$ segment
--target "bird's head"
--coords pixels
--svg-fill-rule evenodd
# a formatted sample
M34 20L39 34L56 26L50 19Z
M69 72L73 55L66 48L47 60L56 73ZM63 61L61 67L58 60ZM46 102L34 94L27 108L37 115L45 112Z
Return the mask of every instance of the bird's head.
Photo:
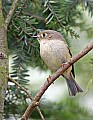
M47 41L50 40L48 41L53 40L59 40L64 41L64 39L62 35L58 32L53 30L45 30L40 32L38 32L40 33L36 35L38 36L32 36L33 38L37 38L39 42L40 43L43 39L43 41Z

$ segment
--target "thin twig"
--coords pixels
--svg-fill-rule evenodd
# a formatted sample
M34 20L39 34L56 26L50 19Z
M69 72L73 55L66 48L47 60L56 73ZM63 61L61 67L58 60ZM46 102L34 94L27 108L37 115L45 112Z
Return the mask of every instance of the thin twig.
M33 99L26 89L23 87L17 82L13 79L11 78L13 77L8 76L8 80L12 82L24 91L32 101Z
M33 16L33 17L42 21L45 21L45 18L41 17L30 12L29 13L27 12L22 12L24 15Z
M23 87L11 77L9 76L8 75L8 80L12 82L24 91L31 100L33 100L33 99L26 89ZM36 107L38 112L39 112L40 115L42 120L46 120L45 119L38 105L37 107Z
M91 78L87 85L87 87L83 95L81 96L85 96L87 93L89 89L93 82L93 78L92 80Z
M46 120L45 119L38 105L37 108L37 109L40 115L42 120Z
M34 31L39 32L31 23L26 20L23 20L24 22L28 24L32 29L33 27L33 30L36 30Z
M65 64L65 65L62 69L62 67L57 70L51 77L49 76L47 81L46 79L46 81L39 91L35 96L34 98L34 102L33 102L29 105L21 119L22 120L29 120L27 119L31 116L30 115L36 106L36 103L39 102L39 101L45 92L48 88L58 77L64 73L64 71L66 71L70 66L76 62L90 51L93 49L93 41L87 45L82 51L75 55L72 59L67 62L67 64Z

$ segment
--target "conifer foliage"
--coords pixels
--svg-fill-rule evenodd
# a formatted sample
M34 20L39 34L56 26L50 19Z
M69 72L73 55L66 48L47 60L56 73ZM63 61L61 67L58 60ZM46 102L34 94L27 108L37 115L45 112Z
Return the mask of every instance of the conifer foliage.
M38 66L42 69L47 69L46 65L43 62L40 57L39 52L39 46L38 41L32 38L31 36L35 35L40 31L46 29L52 29L60 32L66 39L69 34L72 37L78 38L80 36L79 35L75 30L75 26L80 27L83 25L84 27L84 22L79 23L81 24L77 24L76 20L78 19L82 19L80 20L83 21L82 15L83 13L83 11L88 10L89 13L92 17L93 13L93 0L21 0L20 2L19 0L18 6L16 9L10 24L9 23L8 32L9 52L12 56L13 62L11 66L12 67L12 71L10 74L18 83L25 87L28 84L29 80L25 77L28 77L29 76L27 67L29 66L34 67ZM7 105L5 108L7 112L8 107L12 106L13 105L19 108L18 106L22 101L20 103L20 96L24 97L25 98L25 102L24 105L26 102L26 97L24 93L18 92L19 93L19 97L16 93L17 87L14 86L16 85L9 85L6 100ZM5 18L13 2L13 0L3 0L3 11ZM14 98L18 98L18 105L14 104L14 103L17 99L13 99L13 100L9 98L8 94L11 94L12 97L15 96ZM16 113L16 109L15 111L14 115ZM12 111L8 111L11 113L12 113ZM10 102L11 100L11 104L10 106ZM14 90L14 94L13 92Z

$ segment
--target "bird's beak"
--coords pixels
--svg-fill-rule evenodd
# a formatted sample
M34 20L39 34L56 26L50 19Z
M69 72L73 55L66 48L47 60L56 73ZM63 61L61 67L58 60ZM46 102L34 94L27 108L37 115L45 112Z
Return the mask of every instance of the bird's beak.
M30 36L33 38L38 38L38 36Z

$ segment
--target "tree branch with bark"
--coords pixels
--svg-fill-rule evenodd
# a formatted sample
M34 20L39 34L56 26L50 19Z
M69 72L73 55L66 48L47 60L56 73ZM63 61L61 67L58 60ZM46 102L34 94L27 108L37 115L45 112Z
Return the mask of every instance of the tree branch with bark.
M6 25L5 24L6 30L11 20L17 6L19 0L14 0L14 2L13 2L9 12L7 16L5 21Z
M31 102L33 99L31 95L30 95L28 91L17 82L12 78L13 77L8 76L8 81L12 82L20 88L25 92L28 98L30 98ZM38 112L39 113L42 120L46 120L45 119L39 107L39 106L36 107Z
M5 28L5 23L2 10L2 1L0 0L0 120L4 119L3 118L4 104L5 93L7 88L7 82L8 68L8 47L7 38L7 34Z
M61 67L51 76L49 76L44 84L41 88L37 93L34 98L34 99L30 105L29 105L21 119L22 120L29 120L27 119L31 116L30 115L35 108L36 107L39 105L39 102L41 98L45 92L52 83L54 83L55 80L62 74L73 64L78 61L78 60L84 56L90 51L93 49L93 41L91 42L80 52L73 57L72 56L71 60L68 61L63 68Z

